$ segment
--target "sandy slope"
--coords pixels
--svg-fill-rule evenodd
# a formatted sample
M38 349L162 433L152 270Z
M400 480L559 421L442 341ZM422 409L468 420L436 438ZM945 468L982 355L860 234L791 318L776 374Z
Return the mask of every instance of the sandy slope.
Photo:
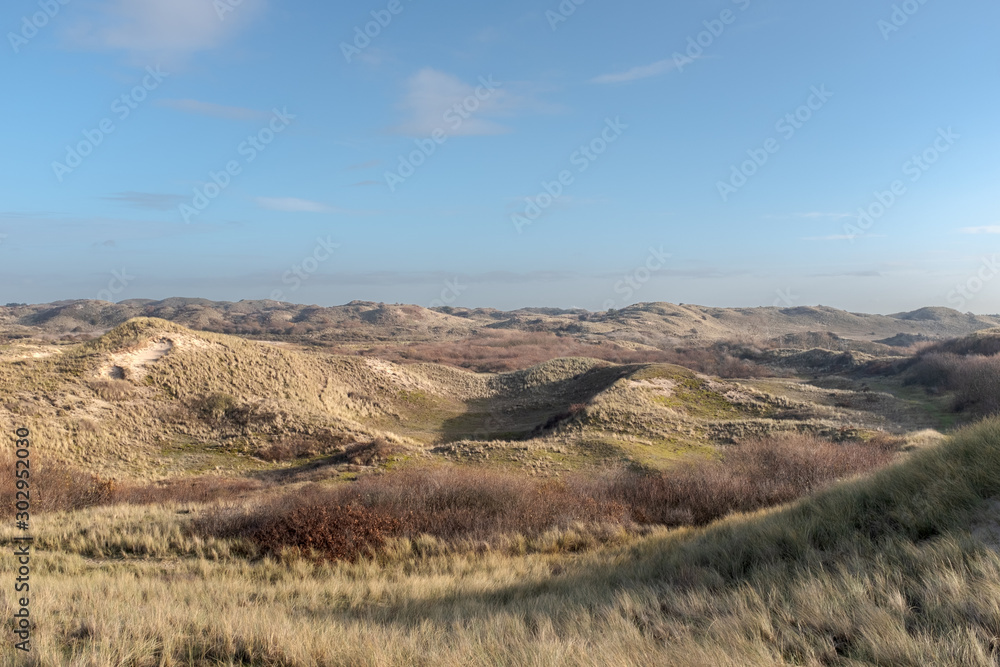
M194 336L181 334L176 334L153 341L141 348L111 355L109 363L103 366L98 373L99 377L103 377L115 379L136 379L145 376L147 367L159 361L176 349L186 349L209 346L206 342Z

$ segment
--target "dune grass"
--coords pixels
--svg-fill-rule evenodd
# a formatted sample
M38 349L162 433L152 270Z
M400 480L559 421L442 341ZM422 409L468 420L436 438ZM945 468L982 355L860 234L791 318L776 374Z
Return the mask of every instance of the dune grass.
M665 471L610 470L598 475L575 474L555 479L538 479L519 473L488 468L450 467L419 467L381 475L367 476L348 486L307 485L263 503L241 504L210 510L197 521L199 533L206 537L248 539L259 553L280 557L285 548L316 552L316 558L353 560L373 552L378 558L391 538L417 539L430 536L458 549L491 548L516 542L520 551L547 549L546 534L576 526L582 537L577 545L565 544L570 552L600 543L607 532L636 534L641 526L704 525L729 514L773 506L793 500L834 481L885 466L897 453L902 441L891 439L837 444L810 436L788 434L732 446L717 459L677 465Z
M183 528L203 509L173 505L99 507L38 517L39 549L33 562L32 596L37 644L30 665L136 665L782 665L995 665L1000 643L1000 557L969 532L1000 488L1000 420L989 420L867 477L847 481L786 506L728 518L703 528L660 530L581 553L558 551L513 556L498 550L442 554L416 540L398 543L382 559L315 564L303 558L245 560L218 540L209 547ZM137 546L115 556L86 546L123 532L138 540L143 525L169 546L144 555ZM7 643L0 664L21 664ZM5 591L1 613L10 619L12 601ZM5 548L0 561L11 572L12 557ZM7 543L13 532L5 526L0 536Z
M484 374L431 363L396 364L372 357L334 355L321 350L286 349L218 333L196 332L160 319L139 318L123 323L97 340L62 347L58 356L0 362L0 429L31 428L41 452L60 463L86 468L104 477L155 479L219 470L229 475L277 472L336 456L354 444L385 440L414 456L480 462L479 450L492 445L491 464L525 468L517 449L527 443L534 449L565 451L548 473L605 465L609 457L649 467L666 468L685 458L709 455L715 442L787 429L823 433L849 424L898 432L907 426L891 419L877 420L857 410L783 409L775 397L748 390L737 382L713 380L671 364L618 364L586 358L551 359L523 370ZM150 351L170 341L169 353L146 362ZM329 468L330 477L351 472Z

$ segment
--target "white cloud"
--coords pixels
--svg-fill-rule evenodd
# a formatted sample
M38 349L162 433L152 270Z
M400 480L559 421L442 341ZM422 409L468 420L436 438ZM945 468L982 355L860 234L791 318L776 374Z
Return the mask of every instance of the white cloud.
M665 59L647 65L635 67L624 72L601 75L591 79L590 83L605 84L624 83L651 77L668 72L676 68L675 62L671 59Z
M264 209L287 212L305 212L322 213L335 212L337 209L321 203L313 201L295 198L273 198L259 197L254 200Z
M993 225L989 226L967 227L960 230L963 234L1000 234L1000 225Z
M220 12L216 6L223 4L207 0L92 0L88 5L81 4L81 18L68 29L67 36L73 46L94 50L122 51L145 58L156 57L170 60L219 47L247 24L266 6L267 0L242 0L240 4L231 3L224 5L232 8L232 12Z
M261 120L270 117L270 113L242 107L227 106L190 99L164 99L155 101L156 105L188 113L210 116L233 120Z
M503 88L503 82L496 82L496 87L491 92L480 82L466 83L454 76L431 68L423 68L407 80L407 91L401 103L401 108L408 112L409 119L392 130L398 133L413 136L429 136L439 128L451 136L470 136L493 135L509 132L509 128L489 120L484 117L509 115L519 108L526 106L526 100L517 97ZM449 112L455 105L470 100L470 107L475 106L475 111L463 112L467 118ZM488 81L490 77L483 76L483 80Z

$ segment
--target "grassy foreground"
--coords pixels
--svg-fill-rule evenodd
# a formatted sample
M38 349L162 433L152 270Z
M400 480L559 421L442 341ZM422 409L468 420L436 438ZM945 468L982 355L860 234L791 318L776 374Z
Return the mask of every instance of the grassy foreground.
M1 587L5 631L0 664L117 666L128 665L775 665L995 665L1000 653L1000 556L971 532L988 522L991 499L1000 492L1000 421L993 418L873 475L848 481L787 506L729 518L700 529L660 530L641 538L627 537L585 552L512 555L511 550L440 555L416 541L398 544L377 561L315 565L303 560L244 560L226 540L200 538L184 529L193 515L180 505L103 507L38 516L31 584L35 647L28 662L14 653L11 638L12 586ZM9 527L3 526L3 572L13 572Z

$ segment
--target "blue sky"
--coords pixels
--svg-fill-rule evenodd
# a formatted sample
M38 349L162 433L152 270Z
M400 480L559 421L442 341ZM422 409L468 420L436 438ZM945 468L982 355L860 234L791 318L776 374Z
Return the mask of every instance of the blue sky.
M409 0L352 3L256 0L10 0L0 9L3 129L0 133L0 302L188 296L230 300L271 298L330 306L355 299L451 306L616 308L649 300L724 306L821 305L885 314L935 304L984 313L1000 313L1000 282L994 262L1000 231L1000 127L997 122L1000 7L994 2L725 0L683 3L519 0L494 4Z

